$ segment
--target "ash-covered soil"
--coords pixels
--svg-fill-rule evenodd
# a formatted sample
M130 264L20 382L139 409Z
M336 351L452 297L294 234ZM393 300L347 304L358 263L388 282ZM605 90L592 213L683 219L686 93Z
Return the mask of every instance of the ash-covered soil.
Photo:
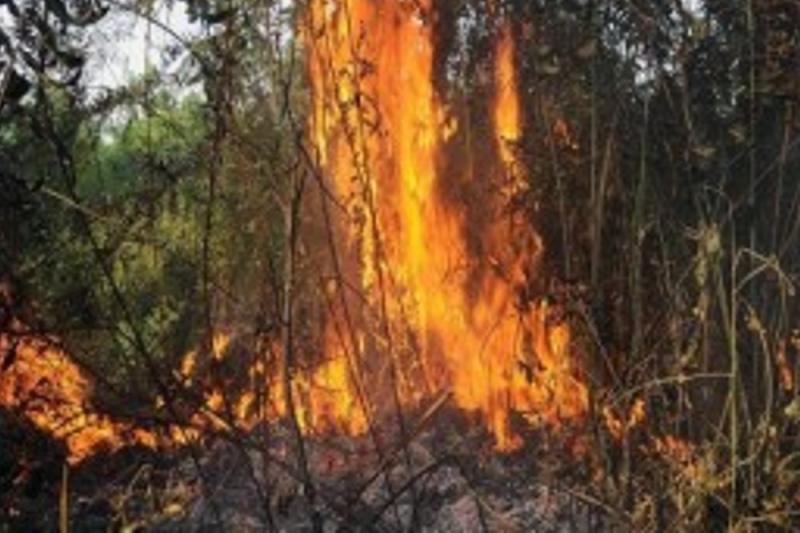
M445 407L416 421L409 414L400 431L398 422L382 424L394 430L376 430L361 437L309 437L304 440L307 470L299 459L297 441L288 426L273 424L239 436L210 436L192 446L173 451L156 453L142 448L127 449L112 455L98 455L70 469L67 485L70 531L298 531L426 531L435 532L506 531L591 531L601 526L602 514L570 487L579 486L588 474L574 453L567 428L554 435L543 430L525 435L525 447L510 454L497 453L483 428L460 413ZM14 505L13 513L2 515L10 531L57 531L63 483L62 453L56 443L40 443L33 453L46 466L34 486L19 473L35 458L13 468L4 464L3 506ZM16 485L6 479L11 474L17 475Z

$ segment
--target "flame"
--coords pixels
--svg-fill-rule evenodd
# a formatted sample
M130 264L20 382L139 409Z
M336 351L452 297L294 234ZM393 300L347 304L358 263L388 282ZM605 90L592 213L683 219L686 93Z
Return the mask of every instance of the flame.
M311 105L308 136L326 178L347 209L347 216L334 222L344 249L346 275L356 277L366 301L358 311L356 340L343 341L338 333L347 328L338 302L322 328L320 352L286 376L277 343L265 343L241 377L214 377L211 366L248 364L229 360L233 337L227 332L214 334L207 362L196 350L186 354L174 376L186 388L198 388L201 404L165 432L174 444L184 443L210 431L226 431L232 424L245 429L294 414L305 434L339 432L358 436L366 431L373 403L386 404L387 373L401 406L414 406L448 389L457 407L478 413L501 450L514 450L522 441L510 422L515 413L532 424L560 425L582 419L588 412L588 390L578 371L570 327L548 304L523 296L537 277L544 246L528 217L509 206L525 192L529 180L517 150L525 129L517 73L514 28L510 18L490 2L490 11L498 21L493 58L493 97L487 106L490 126L481 141L492 147L487 167L450 170L454 157L474 147L459 144L459 123L436 89L433 0L311 0L301 32L307 48ZM59 353L54 353L51 369L16 367L17 379L0 383L0 402L13 406L21 397L19 387L33 390L32 377L68 375L59 392L78 414L29 416L41 426L66 439L74 461L103 445L117 446L128 437L152 446L159 441L154 434L122 425L82 409L92 391L88 380ZM61 429L62 420L75 416L92 431L72 433ZM467 187L482 192L471 204L459 193ZM286 387L291 387L295 413L289 413ZM564 122L562 136L571 138Z
M516 165L516 158L512 149L512 144L519 141L521 136L521 114L518 89L517 71L514 59L515 53L515 44L513 38L511 25L507 20L501 27L496 45L495 58L495 87L494 120L501 161L508 167Z
M353 390L349 386L349 381L346 359L339 357L327 361L316 369L311 379L301 385L308 401L300 410L306 415L301 417L301 428L307 433L326 433L336 431L352 435L360 435L366 431L367 425L365 414L356 400Z
M602 412L605 425L611 434L615 439L620 440L631 430L644 422L646 418L646 410L645 401L641 398L636 398L629 410L627 417L623 419L615 414L613 409L607 405L603 407Z
M137 443L150 447L156 446L155 436L149 432L131 425L114 421L98 412L88 401L92 392L91 382L52 340L25 335L18 336L0 335L0 354L14 359L0 374L0 406L23 413L28 420L41 430L64 442L67 448L69 462L75 464L101 450L113 451L123 446Z
M101 413L91 401L93 392L92 379L59 348L53 339L34 337L1 335L0 350L3 361L10 361L0 375L0 405L20 413L41 430L66 444L68 462L76 464L100 451L112 452L122 447L138 444L154 449L159 446L182 445L194 441L211 432L229 431L234 426L238 429L251 429L261 421L273 422L287 415L282 375L279 371L267 376L261 359L247 370L250 383L231 389L209 383L208 369L199 366L197 350L192 350L183 357L178 374L179 380L186 388L197 382L204 384L201 390L202 403L194 408L186 420L173 420L161 433L139 427L132 423L116 421ZM297 412L302 431L307 434L335 432L357 435L364 433L367 425L365 413L355 401L356 395L350 384L345 358L337 357L322 363L309 374L301 374L292 383L297 399ZM218 333L212 339L211 359L220 362L229 357L230 334ZM260 382L266 386L263 412L257 409L256 391ZM154 406L157 410L165 408L165 400L159 397Z
M532 420L556 424L585 414L589 395L573 369L569 327L553 323L547 305L520 304L520 289L528 283L543 250L541 239L518 214L505 215L507 200L524 189L526 181L512 146L521 140L523 130L511 22L505 21L498 32L495 54L495 93L491 112L497 156L495 187L501 194L485 198L487 221L472 222L466 207L444 192L475 179L475 171L464 177L445 176L442 163L447 156L444 144L457 126L435 89L432 1L315 0L310 3L308 28L305 35L309 51L309 77L312 90L311 139L319 155L319 162L351 214L342 225L348 229L349 252L357 256L362 287L373 308L380 309L392 339L382 338L383 354L399 375L397 386L402 402L413 403L429 390L449 388L458 407L481 412L500 449L512 449L520 443L509 425L512 410ZM407 337L405 330L414 340L408 350L391 341Z

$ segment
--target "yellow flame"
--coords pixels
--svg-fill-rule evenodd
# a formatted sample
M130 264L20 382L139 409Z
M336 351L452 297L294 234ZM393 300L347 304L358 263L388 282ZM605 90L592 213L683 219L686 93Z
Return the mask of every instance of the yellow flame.
M414 4L395 0L376 2L368 0L312 0L310 7L310 27L306 34L313 101L310 129L323 169L351 210L350 251L359 258L362 287L375 308L383 295L391 295L384 305L395 332L407 325L414 333L423 369L411 364L408 349L395 364L400 370L401 400L413 403L427 388L448 388L459 407L481 412L501 449L513 449L519 442L510 428L509 415L514 409L553 423L583 415L589 400L571 365L570 333L566 325L550 326L547 306L517 308L518 288L525 284L543 249L540 238L519 220L474 224L468 217L466 207L445 198L443 188L454 185L453 178L442 175L443 145L457 127L436 91L434 81L434 45L430 0ZM492 114L499 183L503 198L485 198L487 212L500 213L507 198L521 190L526 183L513 149L523 133L512 27L505 21L497 36ZM389 347L380 356L396 359L401 349ZM476 253L467 236L480 243L481 252ZM526 375L520 368L533 369Z

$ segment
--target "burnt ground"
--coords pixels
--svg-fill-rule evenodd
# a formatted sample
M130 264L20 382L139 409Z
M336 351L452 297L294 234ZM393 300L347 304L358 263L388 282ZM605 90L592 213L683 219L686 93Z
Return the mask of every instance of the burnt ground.
M209 436L195 446L157 453L143 448L127 448L113 454L99 454L70 469L68 485L70 531L312 531L312 513L324 531L590 531L602 526L603 518L584 497L569 488L581 485L590 474L572 450L568 428L557 433L538 431L525 435L525 447L511 454L494 452L491 439L479 423L447 407L423 416L423 425L406 420L407 431L383 431L360 437L309 437L305 442L309 468L315 492L313 508L309 507L303 472L297 465L296 442L286 425L273 424L237 437ZM0 428L3 448L12 451L0 460L2 531L57 531L65 452L63 446L4 412Z

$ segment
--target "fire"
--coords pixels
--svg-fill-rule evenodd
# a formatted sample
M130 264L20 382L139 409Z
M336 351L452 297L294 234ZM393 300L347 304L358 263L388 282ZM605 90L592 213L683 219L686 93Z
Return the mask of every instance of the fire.
M209 365L224 366L231 356L231 332L214 334L206 361L195 350L186 355L173 376L183 387L197 389L200 404L164 432L177 445L212 431L224 431L233 424L244 430L294 414L306 435L337 432L358 436L367 430L369 416L387 408L387 388L393 386L398 407L414 407L447 389L458 408L478 413L501 450L513 450L522 443L511 422L513 413L531 423L557 427L583 418L588 412L588 390L578 371L570 327L546 304L525 296L538 275L544 245L527 216L511 208L512 200L523 194L529 181L516 146L524 140L524 111L520 97L513 24L492 2L489 9L499 23L495 31L493 97L487 109L490 126L479 141L493 148L486 168L464 168L454 173L446 163L474 147L458 140L458 121L435 87L434 0L311 0L302 32L308 51L308 74L312 97L308 134L325 176L349 212L333 229L343 243L345 275L356 279L366 301L355 312L357 333L345 341L339 333L349 327L337 302L322 327L320 351L285 376L280 347L273 342L256 349L251 363L235 360L232 365L245 370L232 377L214 377ZM10 378L0 382L0 404L22 408L37 425L66 440L74 462L102 446L116 447L127 441L153 445L161 441L153 434L89 413L90 383L62 352L50 350L46 369L34 355L35 343L28 345L24 364L15 364ZM43 412L21 404L44 380L59 383L56 393L69 410ZM296 413L288 413L286 387L292 387ZM632 413L628 424L637 424L642 414ZM478 191L470 201L462 192L467 189Z
M343 432L352 435L359 435L365 433L367 426L366 417L349 385L349 381L346 360L340 357L327 361L316 369L311 379L302 384L307 402L301 409L301 426L307 433L323 433L335 431Z
M102 414L93 401L93 381L57 344L55 339L16 332L0 336L0 406L21 414L40 429L66 444L69 463L76 464L100 451L114 451L122 447L137 444L150 448L185 444L216 432L226 432L232 428L248 430L260 422L275 422L287 416L283 375L276 364L269 374L263 361L273 356L277 346L268 346L247 372L248 381L229 388L211 378L208 366L202 367L197 349L184 355L176 374L177 382L187 388L199 384L200 403L183 410L184 419L177 413L160 429L145 429L131 422L118 421ZM335 357L322 362L311 371L292 380L295 394L297 415L304 434L319 434L331 432L359 435L367 430L366 414L357 402L345 357ZM218 333L212 338L210 359L219 363L230 357L231 334ZM158 397L153 406L156 411L166 408L165 398ZM262 406L253 391L265 390ZM242 361L230 361L235 365Z
M464 176L445 175L442 163L448 155L444 147L455 123L434 85L434 15L432 1L312 0L306 36L312 93L311 138L319 154L319 162L350 211L350 218L341 225L349 229L349 252L358 257L358 271L364 293L382 320L391 324L377 344L386 347L378 356L387 358L399 377L397 385L402 402L414 403L425 390L451 389L456 405L482 414L500 449L512 449L520 443L509 425L512 410L534 420L555 424L582 416L587 410L588 394L573 367L569 328L564 324L552 324L548 306L521 301L520 292L530 281L543 250L541 239L520 216L505 209L509 198L524 188L525 182L513 145L521 140L523 130L511 22L505 21L498 31L495 55L495 96L491 111L496 158L494 185L484 199L486 220L472 220L467 206L452 198L450 191L474 183L476 171ZM408 346L398 346L397 339L412 338Z
M646 418L646 412L645 403L642 398L637 398L633 403L626 418L622 418L616 415L610 406L606 405L602 410L604 422L611 435L619 441L632 429L644 422Z
M521 115L518 91L517 71L514 59L515 49L511 25L507 20L501 27L495 53L495 86L494 121L500 156L500 160L508 167L516 166L516 158L510 145L520 140L521 134Z
M0 374L0 406L23 413L36 427L66 443L69 463L77 463L100 450L114 450L126 445L138 443L150 447L155 446L155 437L149 432L124 423L120 423L100 414L88 401L92 392L91 382L52 340L25 335L0 335L0 352L7 363Z
M171 429L173 439L182 442L190 438L196 438L206 430L224 431L234 426L238 429L251 430L260 422L274 422L289 415L286 400L285 380L276 356L280 348L273 343L266 346L248 369L246 383L224 383L209 377L209 370L198 367L196 349L185 355L180 366L179 381L188 386L196 382L207 383L202 392L203 401L190 418L186 427ZM334 357L320 363L310 372L297 374L291 381L294 393L296 414L303 434L318 434L332 432L359 435L367 430L366 414L357 401L345 357ZM211 359L220 362L231 357L228 348L231 343L231 334L219 332L213 336ZM230 361L234 365L241 365L243 361ZM262 402L257 393L263 389Z

